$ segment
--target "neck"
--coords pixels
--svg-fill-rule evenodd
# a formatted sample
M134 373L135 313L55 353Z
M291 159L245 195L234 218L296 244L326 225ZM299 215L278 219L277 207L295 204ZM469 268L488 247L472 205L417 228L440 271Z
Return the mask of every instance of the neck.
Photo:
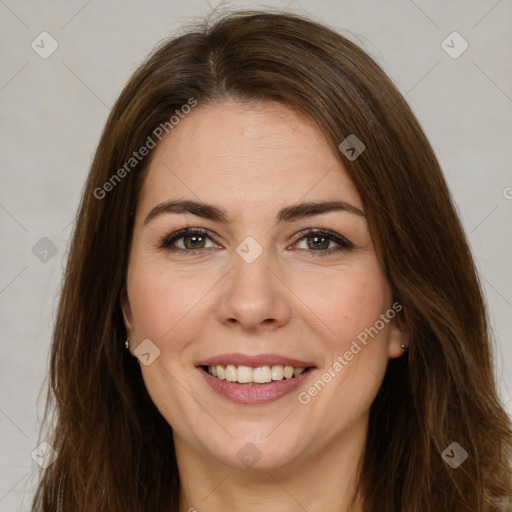
M250 512L261 512L262 506L270 507L273 512L295 512L301 509L310 512L330 511L341 512L363 512L360 500L353 502L357 479L360 471L367 430L367 418L364 418L365 428L360 425L325 444L322 451L300 456L287 465L271 468L238 468L227 466L207 455L204 451L200 452L175 433L174 437L181 485L179 512L219 512L228 510Z

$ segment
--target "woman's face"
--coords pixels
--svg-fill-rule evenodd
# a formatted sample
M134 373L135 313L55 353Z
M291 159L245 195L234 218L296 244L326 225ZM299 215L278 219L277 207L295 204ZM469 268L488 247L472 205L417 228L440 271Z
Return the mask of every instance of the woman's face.
M304 461L337 444L365 438L370 405L378 392L389 358L400 356L405 338L397 325L390 288L374 253L361 198L318 126L285 106L271 103L248 106L233 101L211 106L199 106L176 126L154 150L137 207L127 278L128 302L122 304L132 352L138 355L145 385L157 408L173 429L178 452L182 447L232 467L252 466L271 468ZM309 368L291 379L288 366ZM201 232L184 233L189 227Z

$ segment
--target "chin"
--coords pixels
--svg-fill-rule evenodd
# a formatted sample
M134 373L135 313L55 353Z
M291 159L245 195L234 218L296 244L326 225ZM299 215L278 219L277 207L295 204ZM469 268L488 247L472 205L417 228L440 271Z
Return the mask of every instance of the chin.
M215 460L224 465L237 470L269 470L279 468L287 465L295 461L299 453L300 449L291 439L288 434L284 439L277 437L272 439L272 434L266 439L266 433L259 438L254 435L254 428L251 433L244 434L240 432L238 435L232 432L233 438L226 442L212 446L210 442L204 448L210 455Z

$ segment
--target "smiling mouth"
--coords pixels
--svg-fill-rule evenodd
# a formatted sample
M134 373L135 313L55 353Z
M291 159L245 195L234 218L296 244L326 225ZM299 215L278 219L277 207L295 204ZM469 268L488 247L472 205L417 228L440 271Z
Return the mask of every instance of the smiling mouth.
M263 384L285 380L293 379L312 369L314 367L298 368L290 366L274 365L272 366L266 365L255 367L240 365L227 365L201 366L202 369L212 376L220 380L225 380L237 384L244 384L248 385Z

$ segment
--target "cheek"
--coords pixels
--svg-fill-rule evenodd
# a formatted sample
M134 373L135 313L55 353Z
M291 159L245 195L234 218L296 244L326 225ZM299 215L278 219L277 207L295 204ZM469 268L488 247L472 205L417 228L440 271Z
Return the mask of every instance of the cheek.
M163 268L157 265L151 265L150 257L141 261L135 261L129 271L128 286L134 329L138 339L149 338L162 348L171 349L177 347L176 343L168 344L167 340L188 339L201 325L201 317L205 315L204 306L207 302L205 298L215 283L214 277L203 274L199 276L183 270Z
M368 411L380 387L388 362L388 340L390 325L379 319L391 308L392 297L389 286L377 263L359 267L357 271L353 268L327 281L324 292L316 294L318 313L326 327L323 335L319 337L324 355L324 365L320 370L318 378L327 384L318 385L316 381L303 391L300 403L313 403L312 410L326 411L324 420L328 425L327 430L334 434L341 428ZM377 321L380 327L375 331ZM344 417L339 417L341 409Z
M322 333L322 338L334 350L350 344L365 328L374 325L380 314L384 313L390 306L391 296L389 286L376 262L373 258L360 265L339 269L326 273L318 280L307 283L296 282L297 294L311 311L310 316L313 323L317 317Z

